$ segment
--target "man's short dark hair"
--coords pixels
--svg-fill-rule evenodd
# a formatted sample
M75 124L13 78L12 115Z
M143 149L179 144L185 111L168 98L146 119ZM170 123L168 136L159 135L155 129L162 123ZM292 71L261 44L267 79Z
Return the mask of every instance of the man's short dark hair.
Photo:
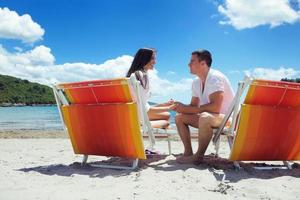
M211 66L212 62L212 58L211 54L208 50L202 49L200 50L199 50L192 52L192 55L197 55L197 56L199 60L200 61L204 60L208 66L209 67Z

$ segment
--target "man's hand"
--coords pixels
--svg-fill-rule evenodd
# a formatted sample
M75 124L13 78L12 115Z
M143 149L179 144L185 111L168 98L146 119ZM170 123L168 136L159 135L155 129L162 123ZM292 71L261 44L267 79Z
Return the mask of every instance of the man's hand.
M179 113L182 113L184 110L185 105L180 102L173 102L175 103L171 106L171 110L173 110Z
M176 110L177 104L174 103L168 106L169 110L177 111Z

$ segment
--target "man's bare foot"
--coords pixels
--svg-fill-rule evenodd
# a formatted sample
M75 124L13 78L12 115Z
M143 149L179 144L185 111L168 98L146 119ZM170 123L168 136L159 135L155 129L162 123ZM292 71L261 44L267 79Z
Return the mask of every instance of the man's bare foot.
M196 165L200 165L203 161L204 156L198 155L197 156L196 154L192 156L194 157L193 164Z
M181 164L186 164L194 162L192 160L193 155L189 156L183 156L185 155L181 156L180 156L176 158L176 161Z
M183 156L192 156L193 154L193 152L185 152L184 151Z
M203 156L196 155L192 155L190 156L181 156L176 159L177 162L181 164L195 164L199 165L202 161L203 160Z

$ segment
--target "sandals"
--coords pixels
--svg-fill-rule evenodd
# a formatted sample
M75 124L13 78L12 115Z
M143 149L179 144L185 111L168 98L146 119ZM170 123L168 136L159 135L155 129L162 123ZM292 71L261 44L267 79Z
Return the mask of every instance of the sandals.
M160 152L147 149L145 151L146 156L147 155L159 155L160 153Z

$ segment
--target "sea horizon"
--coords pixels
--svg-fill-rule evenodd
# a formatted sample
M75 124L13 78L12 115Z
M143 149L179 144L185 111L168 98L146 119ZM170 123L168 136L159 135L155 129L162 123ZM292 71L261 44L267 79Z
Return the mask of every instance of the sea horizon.
M58 109L56 105L44 105L40 106L36 105L32 106L20 106L4 107L0 107L0 131L15 130L63 130L62 122L60 118ZM174 119L175 113L171 111L171 124L174 123Z
M4 107L0 107L0 130L63 130L63 126L59 114L58 109L56 105L50 106L40 106L34 105L36 106L20 106Z

